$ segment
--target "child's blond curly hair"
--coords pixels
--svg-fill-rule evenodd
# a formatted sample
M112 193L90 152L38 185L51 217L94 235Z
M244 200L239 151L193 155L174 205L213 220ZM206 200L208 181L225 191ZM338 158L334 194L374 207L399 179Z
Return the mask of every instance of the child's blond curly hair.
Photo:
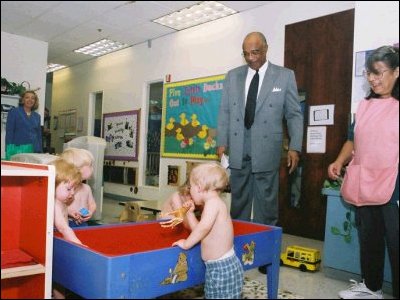
M178 193L183 196L191 195L190 194L190 185L187 181L186 183L178 187Z
M211 162L207 163L203 163L198 165L193 168L190 174L190 181L194 184L199 185L203 190L208 191L212 191L214 190L220 192L224 191L227 185L229 180L228 175L225 169L219 163L215 162Z
M94 162L94 158L91 152L85 149L73 148L66 148L68 149L64 150L60 157L68 162L73 164L78 168L80 169L84 166L92 166Z
M69 182L75 185L80 183L82 179L81 174L78 168L72 164L61 158L58 158L50 163L50 164L55 166L56 177L55 180L55 186L57 187L60 183L65 182Z

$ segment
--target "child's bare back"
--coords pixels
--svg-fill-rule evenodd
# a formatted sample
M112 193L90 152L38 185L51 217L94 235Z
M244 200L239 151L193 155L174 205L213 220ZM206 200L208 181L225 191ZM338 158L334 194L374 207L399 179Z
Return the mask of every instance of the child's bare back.
M208 199L205 203L204 209L201 218L199 225L203 222L213 222L211 229L207 236L201 241L201 247L202 259L206 261L218 259L230 250L233 246L233 224L225 203L219 196L212 199Z

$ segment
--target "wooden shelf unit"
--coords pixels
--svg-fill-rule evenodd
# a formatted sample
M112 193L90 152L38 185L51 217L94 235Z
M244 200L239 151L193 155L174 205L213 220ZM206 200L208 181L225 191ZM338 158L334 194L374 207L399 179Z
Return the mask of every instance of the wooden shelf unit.
M1 272L1 298L51 298L53 238L54 206L55 180L55 166L1 161L1 259L2 263Z
M45 273L45 266L44 266L40 264L33 264L35 265L30 265L18 267L2 269L1 272L1 279L13 278L32 275Z

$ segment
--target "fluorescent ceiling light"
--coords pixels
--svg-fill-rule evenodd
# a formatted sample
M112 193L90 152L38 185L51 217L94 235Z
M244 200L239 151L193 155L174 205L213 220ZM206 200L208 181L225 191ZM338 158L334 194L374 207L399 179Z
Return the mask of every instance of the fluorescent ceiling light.
M52 63L49 63L47 66L47 73L51 73L51 72L67 67L64 65L56 64Z
M129 45L121 43L106 39L103 39L99 41L83 47L78 49L74 50L74 52L90 55L95 56L101 56L114 51L127 47Z
M165 16L156 19L152 21L171 28L177 30L181 30L201 24L221 18L237 13L232 9L227 7L220 3L215 1L205 1L200 3Z

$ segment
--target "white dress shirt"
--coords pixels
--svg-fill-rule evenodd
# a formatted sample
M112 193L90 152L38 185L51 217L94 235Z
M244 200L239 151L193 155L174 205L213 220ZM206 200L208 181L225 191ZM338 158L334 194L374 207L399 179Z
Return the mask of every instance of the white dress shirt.
M245 86L245 97L244 102L246 106L247 96L250 84L252 79L256 73L257 72L249 67L248 68L248 69ZM258 71L259 75L259 81L257 98L260 91L265 74L268 67L268 60L267 60Z

